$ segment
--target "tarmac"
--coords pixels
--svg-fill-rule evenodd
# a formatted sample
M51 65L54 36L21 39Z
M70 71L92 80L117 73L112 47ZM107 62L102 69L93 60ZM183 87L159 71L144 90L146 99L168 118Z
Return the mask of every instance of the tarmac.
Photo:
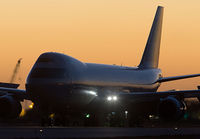
M199 138L200 136L200 128L122 128L100 127L62 127L49 127L45 128L39 127L0 127L0 139L83 139L81 138L86 139L97 139L95 138L101 139L105 139L110 138L108 139L135 138L169 138L170 136L170 139L175 138L181 138L179 137L186 138Z

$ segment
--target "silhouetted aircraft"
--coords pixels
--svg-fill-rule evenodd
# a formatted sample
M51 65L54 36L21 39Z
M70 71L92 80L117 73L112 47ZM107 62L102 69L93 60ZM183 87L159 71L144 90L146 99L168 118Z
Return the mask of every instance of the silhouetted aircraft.
M28 75L26 83L26 90L22 90L1 85L0 89L3 93L0 97L0 117L5 118L13 118L18 116L21 111L21 106L20 101L26 99L31 100L40 111L44 115L52 113L59 113L62 115L67 115L69 121L76 116L81 116L85 114L87 118L100 119L105 116L105 113L113 112L120 113L124 113L128 114L130 124L134 119L134 115L141 112L145 115L155 114L164 120L177 120L181 118L186 110L186 106L184 102L184 98L196 97L200 97L200 90L194 90L172 91L156 92L161 83L176 80L200 76L200 74L196 74L170 77L163 77L161 71L158 67L161 35L163 14L163 7L158 6L157 11L152 26L146 45L142 59L138 67L130 67L111 65L84 63L76 59L61 53L49 52L41 54Z

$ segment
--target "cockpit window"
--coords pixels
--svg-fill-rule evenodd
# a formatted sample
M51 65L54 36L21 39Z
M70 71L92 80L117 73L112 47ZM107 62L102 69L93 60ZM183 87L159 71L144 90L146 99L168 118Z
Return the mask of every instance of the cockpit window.
M37 68L35 69L31 72L31 73L30 77L33 78L62 78L66 76L66 71L67 73L66 69L62 68Z

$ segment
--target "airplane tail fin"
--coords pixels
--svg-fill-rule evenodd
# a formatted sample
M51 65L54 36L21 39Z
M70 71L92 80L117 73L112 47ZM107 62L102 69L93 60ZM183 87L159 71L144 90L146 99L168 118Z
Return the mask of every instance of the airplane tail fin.
M160 6L158 6L156 13L151 29L146 45L143 55L142 59L138 67L141 69L156 68L158 68L159 57L160 45L161 36L162 24L163 14L164 8Z

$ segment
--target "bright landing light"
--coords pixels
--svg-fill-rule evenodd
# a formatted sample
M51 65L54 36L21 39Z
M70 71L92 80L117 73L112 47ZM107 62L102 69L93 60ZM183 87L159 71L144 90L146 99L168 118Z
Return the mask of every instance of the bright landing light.
M108 96L107 99L109 101L117 101L118 100L117 96Z
M110 96L106 98L108 99L106 100L111 101L112 99L112 97Z
M116 101L117 100L117 96L113 96L113 100Z
M97 92L96 92L92 90L84 90L84 92L90 95L97 96Z

